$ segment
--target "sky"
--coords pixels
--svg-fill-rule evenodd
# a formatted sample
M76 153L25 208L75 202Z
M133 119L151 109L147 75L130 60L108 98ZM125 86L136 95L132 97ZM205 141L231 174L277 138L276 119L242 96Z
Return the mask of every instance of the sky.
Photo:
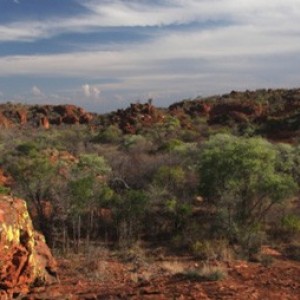
M166 106L182 99L221 94L235 90L253 90L263 88L291 88L300 87L300 0L140 0L0 0L0 102L5 102L49 104L72 103L83 107L88 110L102 113L125 107L131 102L144 101L152 97L155 106Z

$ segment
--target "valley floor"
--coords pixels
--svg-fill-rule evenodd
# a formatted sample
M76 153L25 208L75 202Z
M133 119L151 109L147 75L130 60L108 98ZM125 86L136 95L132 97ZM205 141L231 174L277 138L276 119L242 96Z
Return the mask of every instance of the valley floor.
M264 266L260 263L251 263L243 261L232 261L223 263L222 267L228 275L222 280L215 281L201 280L183 275L187 270L196 271L200 266L200 262L188 257L154 255L151 259L139 256L129 257L125 260L106 250L100 249L91 253L89 257L77 255L59 259L60 283L52 286L33 289L30 295L20 298L25 300L38 299L147 299L233 299L241 300L246 299L270 299L274 300L295 299L300 299L300 263L286 259L275 253L270 265Z

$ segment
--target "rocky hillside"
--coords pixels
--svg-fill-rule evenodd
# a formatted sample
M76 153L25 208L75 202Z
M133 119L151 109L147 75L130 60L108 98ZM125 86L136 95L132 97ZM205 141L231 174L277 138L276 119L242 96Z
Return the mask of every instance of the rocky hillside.
M296 89L286 90L282 89L274 90L263 90L240 92L233 91L228 94L202 99L187 100L176 103L169 107L169 112L173 115L183 119L188 116L192 120L198 117L205 118L209 125L219 125L231 127L237 125L243 125L244 127L252 125L256 133L265 135L272 138L288 138L292 136L298 135L300 128L300 89ZM181 123L186 126L186 122Z
M233 91L226 95L185 100L173 104L166 109L157 108L149 101L143 104L139 103L131 104L127 109L121 109L106 115L99 115L87 112L82 108L72 105L49 105L39 106L4 104L0 105L0 127L7 128L14 126L28 126L48 128L54 125L62 125L87 124L99 129L104 129L112 125L117 127L125 134L136 134L148 129L157 124L164 124L169 117L177 118L182 128L196 131L200 130L194 125L199 122L199 118L209 126L217 125L231 127L239 127L244 130L250 127L254 133L277 139L286 139L300 135L300 89L292 89L288 90L282 89L272 90L263 90L240 92Z

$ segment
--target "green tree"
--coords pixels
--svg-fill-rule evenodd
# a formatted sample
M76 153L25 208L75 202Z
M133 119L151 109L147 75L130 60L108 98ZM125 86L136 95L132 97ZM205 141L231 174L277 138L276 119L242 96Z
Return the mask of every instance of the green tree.
M146 194L141 190L127 190L121 195L115 195L114 200L112 204L112 208L114 213L117 232L118 241L120 246L127 246L138 239L140 234L144 228L144 219L148 203L148 198Z
M206 197L207 201L215 207L217 212L216 217L218 228L222 230L222 233L226 232L228 237L233 240L237 239L244 241L246 246L249 246L254 235L258 232L261 227L261 223L266 215L275 204L281 203L289 197L292 196L296 189L296 184L291 176L283 171L280 167L283 164L277 161L282 157L278 152L275 146L261 138L240 138L228 135L216 135L204 144L200 156L199 170L200 176L200 188L202 195Z
M29 202L29 205L33 206L37 214L38 226L44 234L48 243L50 243L51 237L51 224L49 224L49 220L46 219L43 201L50 199L53 187L54 189L53 183L57 173L57 165L51 162L48 156L42 151L38 152L36 144L30 143L25 143L19 145L16 149L17 151L6 157L6 167L14 179L14 183L13 190Z
M83 226L82 221L82 217L87 216L87 219L85 223L85 235L88 247L94 227L94 218L95 212L100 207L102 202L107 201L107 198L111 196L107 189L106 180L105 176L108 175L111 170L104 159L104 158L95 154L84 154L79 157L79 161L73 168L71 172L71 177L69 181L70 197L70 209L71 217L73 220L73 230L74 240L77 239L77 250L79 250L81 235L81 230ZM76 232L77 238L74 237Z
M99 134L96 138L95 136L94 142L107 143L119 143L121 139L122 133L118 126L114 125L110 125L101 132Z

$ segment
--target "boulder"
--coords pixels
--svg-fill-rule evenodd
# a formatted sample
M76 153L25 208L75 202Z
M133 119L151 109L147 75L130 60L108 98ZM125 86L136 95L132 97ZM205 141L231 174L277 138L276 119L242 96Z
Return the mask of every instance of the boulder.
M11 122L1 111L0 114L0 127L3 128L7 128L11 127Z
M25 110L18 110L16 113L18 118L21 125L25 125L27 122L27 111Z
M33 229L32 222L29 216L25 200L18 199L8 196L0 195L0 259L0 295L6 295L9 299L18 294L25 294L29 291L31 287L45 285L56 282L57 281L56 268L56 262L52 256L43 236Z
M4 170L0 168L0 186L6 187L10 187L13 181L12 177L7 174L3 171Z
M79 120L77 116L75 115L70 114L66 115L64 118L63 116L62 122L65 124L71 125L75 124L79 124Z
M44 116L45 117L41 117L39 122L39 126L45 128L43 129L48 129L50 128L50 124L48 118Z
M89 124L90 122L93 118L92 114L88 113L84 113L80 115L79 119L79 123L82 124Z

